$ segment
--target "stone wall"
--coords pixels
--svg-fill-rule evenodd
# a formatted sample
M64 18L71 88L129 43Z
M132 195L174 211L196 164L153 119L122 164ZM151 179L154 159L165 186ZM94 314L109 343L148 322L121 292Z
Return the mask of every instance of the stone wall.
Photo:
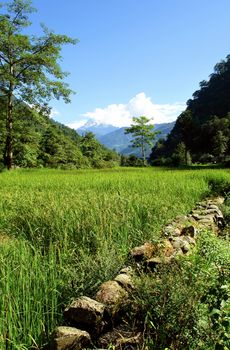
M218 234L224 225L224 219L220 207L224 200L222 197L218 197L199 202L188 216L178 216L169 224L163 228L161 241L157 244L150 242L146 242L141 246L133 248L130 252L130 265L123 268L114 279L103 283L93 299L83 296L73 301L64 311L64 317L66 321L66 325L59 327L53 332L52 339L50 346L51 350L76 350L99 347L105 349L112 343L114 349L139 349L142 342L142 335L140 331L136 330L130 331L125 322L126 316L129 311L131 302L129 297L135 287L135 275L139 273L140 269L146 271L153 270L160 264L168 264L179 256L188 255L196 244L196 240L200 233L205 230L209 230Z

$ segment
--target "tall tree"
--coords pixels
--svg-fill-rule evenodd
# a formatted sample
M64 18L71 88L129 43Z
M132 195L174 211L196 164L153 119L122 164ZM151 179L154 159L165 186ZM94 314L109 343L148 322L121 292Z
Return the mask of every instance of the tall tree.
M35 106L37 108L47 108L49 100L53 98L58 99L62 97L65 102L70 102L69 97L72 91L69 88L67 84L63 83L63 79L66 77L67 73L63 72L58 62L61 57L61 49L64 44L75 44L77 40L74 40L65 35L58 35L42 26L43 31L43 35L39 37L25 34L25 29L30 25L29 16L34 10L30 0L13 0L3 6L1 3L2 11L0 15L0 89L1 95L5 97L6 103L6 141L5 162L8 169L12 169L13 159L13 129L15 114L15 104L19 102Z
M152 120L144 116L139 116L141 117L133 117L133 120L134 124L131 124L131 126L125 130L125 134L133 134L134 137L132 141L132 147L141 149L141 153L144 166L146 163L146 149L148 145L152 146L155 138L159 131L153 131L154 129L154 125L148 123Z

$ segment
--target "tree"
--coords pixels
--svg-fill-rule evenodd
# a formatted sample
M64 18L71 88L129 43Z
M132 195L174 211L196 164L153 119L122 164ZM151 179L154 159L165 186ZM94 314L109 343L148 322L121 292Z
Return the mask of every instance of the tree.
M190 165L192 164L191 156L189 151L188 151L184 142L180 142L175 149L175 150L172 156L172 161L173 165L177 166Z
M133 117L133 120L134 124L131 124L131 127L125 129L125 134L133 134L134 137L132 141L132 147L141 149L141 153L144 166L146 163L146 148L149 144L151 146L153 145L153 141L159 132L157 131L154 132L154 125L148 123L152 120L144 116L139 116L141 117Z
M63 83L63 79L67 76L67 72L63 72L58 62L61 57L60 53L63 44L75 44L77 40L74 40L65 35L60 35L48 30L43 24L42 29L44 34L40 37L25 34L25 29L32 24L29 20L29 14L34 11L30 0L13 0L4 6L7 10L0 15L0 92L6 101L6 138L5 163L8 169L12 169L13 159L13 129L15 114L15 105L18 103L23 103L27 109L29 104L35 108L49 111L48 102L53 98L58 99L62 97L66 103L70 101L69 97L72 91L69 88L67 84Z

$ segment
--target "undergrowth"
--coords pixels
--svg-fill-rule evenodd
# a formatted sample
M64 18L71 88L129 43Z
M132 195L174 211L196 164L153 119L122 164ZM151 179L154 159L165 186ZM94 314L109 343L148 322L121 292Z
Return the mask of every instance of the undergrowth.
M174 350L193 350L197 349L208 350L227 350L230 346L230 254L229 256L230 247L229 243L219 239L213 234L209 232L204 232L197 241L197 245L195 251L187 257L180 258L170 265L159 268L154 273L142 275L137 281L137 288L133 296L134 307L139 311L138 317L142 322L144 326L144 336L146 349L154 349L163 350L166 348Z

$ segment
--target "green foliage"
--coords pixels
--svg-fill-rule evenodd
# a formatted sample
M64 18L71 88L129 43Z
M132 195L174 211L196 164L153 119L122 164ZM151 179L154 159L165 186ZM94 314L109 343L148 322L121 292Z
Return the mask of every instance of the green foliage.
M182 141L181 143L178 144L175 150L175 151L172 156L172 164L176 166L191 165L191 158L190 154L185 145Z
M122 155L121 157L121 161L120 165L122 166L126 166L137 167L143 166L143 161L139 158L133 154L132 154L128 156L126 156Z
M203 233L199 238L196 250L187 258L179 259L170 265L159 268L156 272L151 274L146 279L146 275L140 277L137 290L134 299L139 310L139 315L145 324L145 335L147 345L150 341L153 349L163 349L167 348L180 350L205 349L228 349L230 345L230 293L230 259L229 252L230 246L226 241L222 241L210 233Z
M1 295L0 306L0 339L3 350L26 349L36 343L38 348L47 341L48 332L57 324L61 324L62 310L70 300L83 294L93 296L101 283L114 277L127 262L127 254L131 248L140 244L147 240L158 241L161 229L177 215L188 213L197 201L209 193L209 181L217 178L221 182L230 183L229 172L225 170L180 170L176 171L156 169L148 168L123 168L98 170L92 169L76 170L38 169L21 169L0 173L0 249L1 253L0 280ZM178 283L178 288L174 285L172 301L181 306L181 316L185 312L187 284ZM195 278L202 275L198 268L203 266L197 264L197 274L190 277L200 291L201 283ZM225 323L225 306L223 306L219 323L222 330ZM179 312L176 307L172 307L172 317L167 315L171 323ZM180 281L179 266L175 266L176 281ZM175 329L186 330L186 322ZM188 297L192 300L192 284L190 285ZM216 271L209 260L210 272ZM175 293L181 288L181 298ZM217 308L217 304L213 302L209 307ZM216 281L216 273L209 279ZM165 274L165 287L166 289L168 281ZM206 255L212 257L209 249ZM66 133L73 135L67 128ZM173 275L170 282L173 287ZM159 293L156 298L162 299ZM23 327L23 332L17 332ZM208 280L207 287L211 285ZM9 328L10 338L7 334ZM190 310L194 305L189 305Z
M13 164L13 136L15 113L15 98L32 105L41 107L42 104L46 107L51 98L63 98L65 102L70 102L69 97L72 91L69 88L63 81L67 74L63 72L58 62L61 57L61 49L64 44L75 44L76 40L71 39L65 35L58 35L48 30L43 24L43 36L39 37L24 34L24 29L30 26L29 16L34 10L31 6L31 0L13 0L5 5L7 11L0 13L0 74L1 78L0 87L1 95L5 96L6 104L5 112L6 118L6 145L5 150L6 154L5 161L8 169L11 169Z
M200 83L200 89L193 94L193 99L188 100L187 105L187 109L179 116L173 129L165 142L163 142L160 156L157 148L154 148L151 157L152 160L162 157L172 157L179 143L183 142L186 148L191 154L194 162L203 162L205 159L204 155L208 154L212 156L212 162L225 163L230 153L230 103L228 97L230 93L230 54L225 59L216 65L213 73L208 81L204 81Z
M54 246L51 247L45 256L40 249L36 249L26 242L22 240L13 240L0 236L0 286L1 290L0 309L0 349L14 349L23 350L31 348L39 348L39 344L46 344L50 333L55 328L62 319L60 308L62 286L65 276L59 264L59 270L56 269L59 262L60 250ZM61 260L64 261L64 255Z
M133 117L133 122L135 123L130 126L132 127L127 128L125 131L126 134L133 134L132 147L141 149L141 153L143 161L144 166L146 162L146 149L147 145L148 145L152 146L152 142L155 138L157 133L160 133L158 132L153 132L154 126L154 125L148 123L152 120L144 116L139 116L141 117Z
M114 152L105 148L91 135L87 142L87 147L94 151L86 152L86 137L82 137L76 133L76 131L54 121L46 116L31 109L23 104L17 102L15 106L15 113L16 117L14 125L13 139L14 157L14 165L17 167L47 167L68 169L75 168L82 168L97 167L98 163L103 164L103 167L112 167L119 164L119 156ZM4 115L4 110L0 109L0 126L2 131L0 143L0 165L4 163L5 144ZM0 99L0 107L4 104L4 99Z
M98 142L95 138L94 134L92 132L88 132L83 136L82 137L80 143L80 148L84 156L91 160L92 167L97 168L104 168L108 167L109 168L119 164L120 157L114 151L108 150Z

